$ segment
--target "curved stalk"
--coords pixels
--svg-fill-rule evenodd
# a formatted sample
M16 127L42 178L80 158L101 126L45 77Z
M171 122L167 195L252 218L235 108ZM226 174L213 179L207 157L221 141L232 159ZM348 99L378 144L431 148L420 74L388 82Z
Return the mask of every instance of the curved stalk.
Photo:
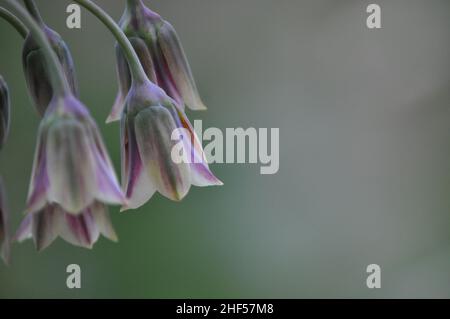
M121 47L128 62L131 74L132 81L143 82L149 80L132 45L126 36L114 20L101 8L90 0L73 0L88 10L100 20L111 32L114 36Z
M40 26L44 26L45 25L43 20L41 16L37 6L34 1L35 0L24 0L24 3L27 10L30 14Z
M127 0L127 1L129 5L142 4L142 0Z
M127 5L130 7L136 7L137 5L142 6L143 6L142 0L127 0Z
M31 34L35 40L41 47L49 68L49 71L51 79L51 84L55 95L62 96L70 94L70 87L64 74L58 58L52 48L44 32L33 18L17 1L11 0L2 0L10 5L14 10L17 15L24 23L28 27Z
M15 28L18 33L25 39L28 34L28 30L22 22L13 14L4 8L0 7L0 17L2 18Z

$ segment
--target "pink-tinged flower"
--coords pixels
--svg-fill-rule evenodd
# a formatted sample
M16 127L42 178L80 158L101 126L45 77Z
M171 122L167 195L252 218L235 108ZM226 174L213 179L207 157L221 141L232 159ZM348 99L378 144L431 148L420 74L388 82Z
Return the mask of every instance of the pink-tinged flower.
M27 205L26 213L34 213L42 211L46 206L56 204L60 206L67 214L78 215L95 202L100 202L110 204L124 204L125 198L121 191L112 165L96 125L86 108L74 96L56 97L52 100L44 117L40 124Z
M176 106L176 102L165 94L163 90L149 81L142 84L133 85L127 98L126 105L121 121L122 159L122 184L128 203L123 209L138 208L146 202L157 192L172 200L179 201L188 193L191 185L200 186L222 185L221 181L216 178L210 170L204 158L203 150L188 119L183 111ZM196 160L178 162L173 160L172 152L179 143L172 139L173 132L180 129L187 131L191 138L185 138L181 145L181 152Z
M119 24L131 42L149 78L166 92L183 110L185 105L193 110L205 110L206 108L200 97L187 59L179 39L172 25L163 19L156 13L147 8L141 0L128 0L126 9ZM119 81L119 91L111 113L106 122L111 122L119 120L124 107L125 99L130 88L130 74L127 63L121 49L117 46L117 69Z
M10 120L10 103L8 87L2 76L0 74L0 149L2 148L7 138L9 130Z
M113 241L117 241L117 236L110 219L109 213L106 206L99 202L95 202L80 212L76 215L66 212L60 205L54 204L49 204L39 211L31 214L28 214L22 222L16 234L14 239L19 242L29 239L33 239L38 252L46 248L59 236L71 244L81 247L91 249L99 238L100 234Z
M10 254L10 245L9 224L9 215L7 209L6 201L6 197L1 178L0 179L0 256L8 265Z
M50 76L46 63L45 56L40 47L30 33L25 40L22 53L22 61L28 90L32 100L39 114L43 116L53 96L53 89L51 85ZM66 44L58 33L54 31L44 24L38 16L38 22L45 34L58 58L71 90L74 95L78 97L78 88L75 73L74 63L70 52Z

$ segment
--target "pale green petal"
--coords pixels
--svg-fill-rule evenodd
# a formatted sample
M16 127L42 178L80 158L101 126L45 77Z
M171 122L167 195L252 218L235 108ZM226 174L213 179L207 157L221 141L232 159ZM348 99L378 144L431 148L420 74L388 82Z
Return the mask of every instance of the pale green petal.
M78 121L63 119L53 124L48 133L47 144L47 164L50 186L48 197L50 203L58 203L65 210L69 213L77 214L92 203L94 199L96 182L94 164L94 160L86 133L85 128Z
M152 183L159 192L170 199L179 201L188 193L190 186L189 164L184 163L178 164L174 163L171 157L171 152L173 148L178 142L171 140L172 132L177 128L170 113L166 108L159 106L153 106L145 109L138 114L135 121L136 138L143 164L146 169Z
M106 205L97 202L92 205L91 209L94 220L100 233L107 238L115 242L118 242L118 237L111 221L109 212Z
M79 215L63 214L63 219L61 223L61 226L59 235L65 240L73 245L85 248L91 249L94 243L98 240L100 233L99 229L96 224L92 211L92 206L82 211Z
M185 104L192 110L207 110L199 95L194 78L185 54L178 37L173 27L167 22L165 22L160 28L158 34L158 41L160 48L169 68L171 77L175 83L180 94Z
M32 215L32 234L37 250L41 251L49 246L57 237L59 233L60 229L61 215L55 205L47 207L41 211Z
M138 208L145 204L154 194L156 190L154 186L151 182L146 170L142 162L136 139L133 118L122 118L121 129L121 141L122 145L121 150L122 176L123 190L127 198L127 205L123 206L121 211Z

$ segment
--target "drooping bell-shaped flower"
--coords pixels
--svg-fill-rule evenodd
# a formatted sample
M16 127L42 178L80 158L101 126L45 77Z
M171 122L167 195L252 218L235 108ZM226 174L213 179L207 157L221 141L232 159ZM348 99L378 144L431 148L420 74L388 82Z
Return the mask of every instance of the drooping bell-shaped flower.
M149 81L142 84L132 86L126 101L125 109L121 119L122 179L122 184L128 203L123 209L138 208L146 202L157 192L172 200L179 201L188 193L191 185L202 186L222 185L221 181L216 178L210 170L204 156L202 147L184 111L177 107L176 102L171 98L160 88ZM183 161L174 160L173 153L184 153L187 160ZM180 135L181 142L173 137L177 131L186 133Z
M10 251L10 244L9 223L9 214L7 208L5 191L3 185L1 177L0 179L0 257L7 263L9 263Z
M77 215L95 202L100 202L110 204L124 204L125 198L121 191L112 165L96 125L86 108L72 95L61 97L56 95L52 100L44 117L40 124L27 205L26 213L37 213L49 205L58 204L67 214Z
M25 40L22 53L22 61L27 85L29 93L38 112L42 116L45 112L53 96L53 91L50 80L50 75L42 49L30 33ZM74 63L70 52L66 44L58 33L51 29L43 23L37 12L34 12L35 18L38 23L46 35L61 65L68 82L71 90L74 96L78 96L78 88L75 73Z
M119 24L131 42L150 80L160 86L183 110L185 105L192 110L205 110L206 108L200 97L192 72L180 41L172 25L145 6L141 0L128 0L126 9ZM125 99L130 87L130 74L127 63L120 48L116 48L117 52L117 70L119 81L119 91L111 113L107 120L109 122L119 120L124 107Z
M91 249L99 238L100 234L113 241L117 241L117 236L110 219L109 213L106 206L102 203L98 202L94 202L93 204L84 209L76 215L67 212L59 204L48 204L39 211L26 216L19 227L14 239L19 242L29 239L33 240L38 251L45 249L59 236L71 244L81 247Z
M9 130L10 120L10 101L8 87L2 76L0 74L0 149L2 148L7 138Z

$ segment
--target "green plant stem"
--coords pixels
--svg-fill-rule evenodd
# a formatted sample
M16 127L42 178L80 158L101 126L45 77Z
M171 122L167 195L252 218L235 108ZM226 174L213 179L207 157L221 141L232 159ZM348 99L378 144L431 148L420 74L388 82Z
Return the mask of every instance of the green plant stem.
M120 28L112 18L101 8L90 0L73 0L88 10L100 20L111 32L114 36L121 47L128 62L131 74L132 80L141 83L149 80L132 45L126 36Z
M142 0L127 0L127 4L130 6L143 5Z
M24 39L28 35L28 31L24 24L13 14L7 10L1 7L0 8L0 17L4 19L6 21L17 30L17 31Z
M145 5L142 0L127 0L126 9L127 13L133 16L139 17L139 19L142 18L143 13L148 9Z
M49 70L53 92L57 96L65 96L71 94L70 86L63 72L58 58L51 46L44 32L33 18L17 1L11 0L2 0L12 7L17 15L24 23L28 28L35 41L40 45L43 51Z
M27 10L30 14L41 27L45 25L45 24L41 16L37 6L34 0L24 0L24 3Z

